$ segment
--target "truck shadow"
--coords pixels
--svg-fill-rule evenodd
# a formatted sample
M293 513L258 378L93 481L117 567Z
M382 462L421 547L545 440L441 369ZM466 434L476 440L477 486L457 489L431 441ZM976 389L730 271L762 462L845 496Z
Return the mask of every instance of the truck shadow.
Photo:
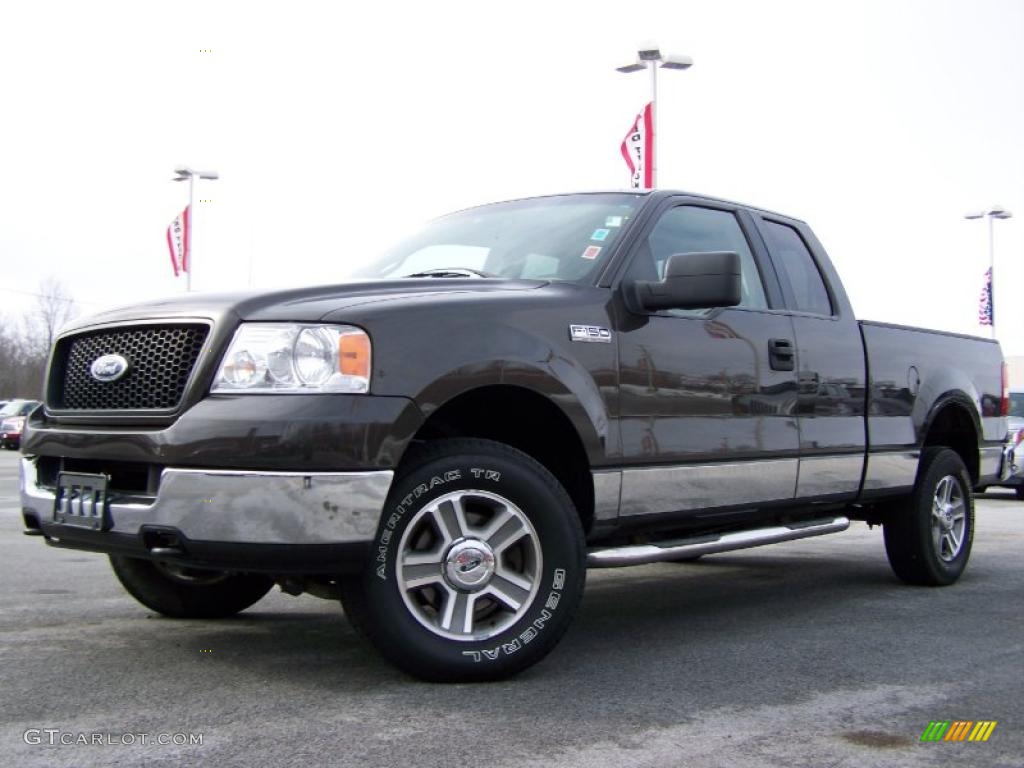
M973 648L983 647L991 628L963 607L1006 603L1007 621L1017 621L1013 599L1003 599L999 570L978 566L953 589L911 588L897 582L874 542L843 551L831 545L715 555L693 563L672 563L592 572L574 624L550 656L514 679L485 685L437 685L415 681L384 662L351 628L337 604L308 597L292 598L274 593L236 618L220 621L177 621L151 615L124 598L110 599L104 617L95 617L83 637L83 622L74 623L75 649L50 658L45 673L61 681L62 697L78 709L106 698L88 682L97 679L132 679L135 685L122 687L117 711L127 716L160 698L160 718L216 718L230 700L229 720L264 722L271 711L296 728L309 728L308 719L380 743L377 724L399 715L397 738L414 750L439 727L445 732L457 723L496 724L495 745L519 729L534 729L538 717L559 723L556 736L539 736L538 747L554 750L604 739L630 750L639 748L632 735L687 722L704 711L748 710L760 702L776 707L797 704L816 692L843 690L889 690L898 668L900 685L932 684L935 660L921 650L934 637L947 638L943 674L970 680Z
M545 661L502 686L547 686L566 675L628 678L630 687L650 677L732 647L745 668L765 654L749 647L753 641L780 649L791 646L794 633L820 652L835 654L834 634L854 621L876 625L882 633L886 622L899 620L916 593L929 592L906 587L893 578L883 558L864 561L855 557L749 554L711 556L694 563L674 563L592 572L577 616L567 635ZM237 667L232 674L333 692L387 684L432 689L392 669L354 632L335 603L308 600L309 610L276 612L258 605L236 618L220 622L174 621L154 617L161 627L173 628L173 642L213 651L187 660L187 666L213 664ZM147 630L139 644L162 643Z

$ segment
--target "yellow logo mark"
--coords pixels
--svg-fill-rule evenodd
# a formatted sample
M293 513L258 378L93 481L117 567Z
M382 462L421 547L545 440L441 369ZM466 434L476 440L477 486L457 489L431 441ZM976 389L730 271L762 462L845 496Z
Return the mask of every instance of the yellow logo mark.
M997 725L997 721L978 721L968 737L968 741L987 741Z

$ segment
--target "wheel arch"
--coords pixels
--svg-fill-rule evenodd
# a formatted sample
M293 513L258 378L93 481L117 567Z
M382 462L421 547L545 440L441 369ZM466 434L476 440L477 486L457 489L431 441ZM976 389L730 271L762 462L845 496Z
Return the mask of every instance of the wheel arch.
M594 517L594 490L590 462L584 436L579 433L578 424L550 395L521 385L489 384L461 391L431 410L425 421L413 437L410 445L438 439L458 437L474 437L497 441L521 450L547 468L563 486L575 505L585 532L589 531ZM591 434L591 440L597 439L596 434Z
M973 404L963 393L946 393L936 401L922 425L922 448L937 446L945 446L958 453L969 471L973 483L977 483L980 476L980 458L979 451L981 427Z

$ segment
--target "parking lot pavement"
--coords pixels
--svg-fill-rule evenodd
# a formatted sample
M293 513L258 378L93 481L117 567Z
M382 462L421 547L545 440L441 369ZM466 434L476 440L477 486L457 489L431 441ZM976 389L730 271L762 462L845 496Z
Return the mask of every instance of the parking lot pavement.
M216 622L176 621L156 616L122 593L102 556L46 547L40 539L22 536L17 504L16 454L0 451L0 764L24 766L76 765L355 766L639 766L1003 766L1024 764L1024 637L1022 626L1024 504L1001 492L979 499L973 560L959 585L943 589L903 587L889 572L879 530L859 524L842 534L705 558L700 562L592 572L577 621L551 656L516 679L498 684L442 686L415 682L388 667L354 636L337 605L309 597L293 598L275 592L238 618ZM997 725L986 743L921 743L922 732L934 720L996 720ZM163 733L173 742L201 736L202 744L152 744Z

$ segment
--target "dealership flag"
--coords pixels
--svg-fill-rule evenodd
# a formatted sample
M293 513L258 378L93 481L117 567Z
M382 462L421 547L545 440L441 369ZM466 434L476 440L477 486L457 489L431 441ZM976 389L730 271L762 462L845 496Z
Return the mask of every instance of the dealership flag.
M992 290L992 270L990 267L985 274L985 281L983 289L981 293L979 307L979 324L985 326L990 326L994 325L994 308Z
M184 210L173 220L167 230L167 241L175 277L179 276L180 272L189 272L190 223L190 206L186 206Z
M653 146L652 103L648 103L636 117L632 126L621 144L621 152L632 175L631 184L632 188L651 188L653 184Z

